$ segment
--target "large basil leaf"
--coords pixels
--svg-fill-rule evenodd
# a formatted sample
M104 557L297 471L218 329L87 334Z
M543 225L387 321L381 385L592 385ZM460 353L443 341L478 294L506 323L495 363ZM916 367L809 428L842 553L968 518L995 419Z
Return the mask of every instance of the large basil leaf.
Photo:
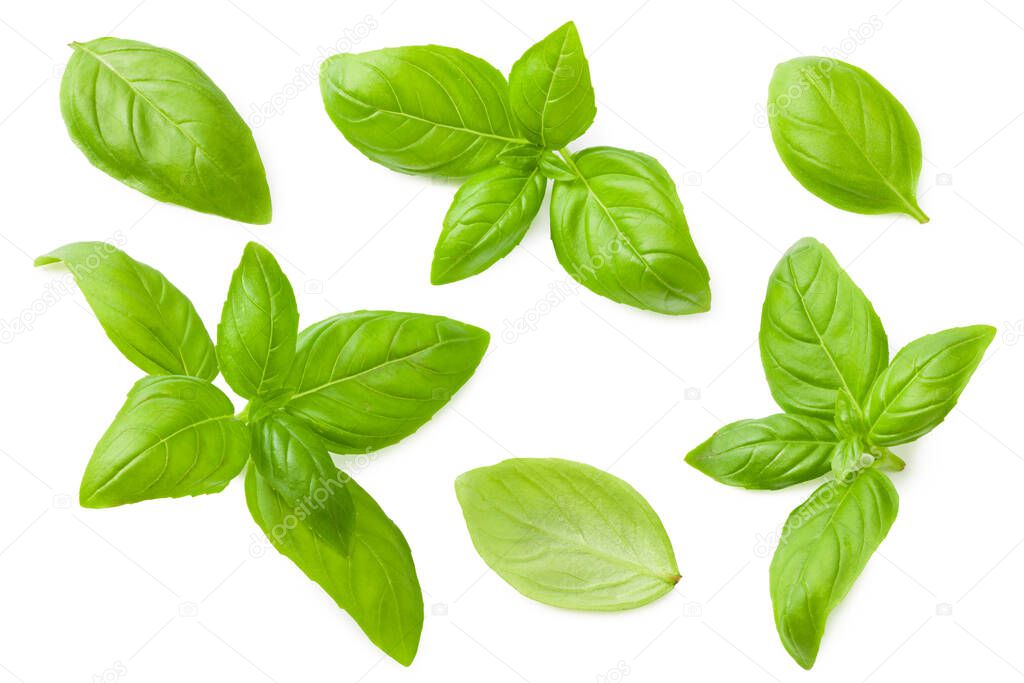
M783 528L779 544L770 566L770 588L776 625L783 644L792 657L807 670L814 664L828 615L845 596L877 547L884 539L897 515L898 496L890 480L875 469L866 469L847 484L833 480L819 487L807 501L793 511Z
M527 137L542 147L558 149L582 135L592 123L596 115L595 98L591 83L589 66L575 25L571 20L528 49L512 67L509 78L510 101L513 114Z
M271 201L264 168L251 132L224 94L197 65L178 53L141 42L107 37L84 43L71 43L74 52L65 70L61 86L61 111L71 138L93 165L125 184L156 199L245 222L263 224L271 221Z
M771 393L785 411L832 419L839 389L844 389L859 402L863 402L872 383L888 363L888 341L882 324L869 301L823 244L806 237L792 246L782 258L771 275L762 312L760 339L761 356Z
M412 556L404 536L370 496L349 477L346 484L354 506L354 519L348 556L321 540L323 533L315 528L318 520L308 517L300 519L293 509L257 469L249 467L245 479L246 500L252 516L275 548L291 560L312 580L321 586L340 607L349 613L372 642L401 664L409 665L415 657L423 624L423 601Z
M823 57L798 57L776 67L769 89L768 115L773 139L782 160L793 175L806 189L827 202L842 209L865 214L904 212L923 223L929 220L917 205L916 190L922 164L921 141L915 125L900 102L874 78L861 69L841 61Z
M79 242L66 245L36 259L37 266L63 262L71 272L104 330L114 344L131 362L149 374L189 375L209 380L217 375L216 353L210 337L191 302L157 270L135 260L111 245L100 242Z
M551 233L558 259L573 278L596 293L618 302L667 314L685 314L706 311L710 306L709 275L692 241L674 183L665 169L653 158L640 153L609 147L596 147L581 151L571 158L576 181L555 181L551 203Z
M509 108L507 83L501 73L485 61L456 49L432 45L390 48L357 54L338 54L324 61L320 74L321 93L328 115L349 142L370 159L396 171L457 177L470 175L496 163L496 156L508 145L529 142L515 132Z
M435 250L430 282L437 284L449 283L480 273L508 254L522 239L538 212L545 192L547 180L536 167L521 170L510 166L499 165L473 175L460 187L444 220L443 229Z
M83 507L102 508L158 498L192 496L220 491L240 472L248 457L249 437L245 424L234 418L231 402L220 390L205 381L186 376L157 376L144 378L135 384L118 414L97 445L85 471L80 487L80 502Z
M873 443L885 446L897 445L915 440L941 423L953 408L995 335L995 329L986 324L950 329L923 337L911 342L897 353L889 367L877 379L871 391L866 408L869 436Z
M643 497L624 481L588 465L559 459L510 459L493 466L476 469L458 476L455 489L474 545L481 557L497 574L525 596L550 605L581 610L623 610L646 604L668 593L680 579L671 543L659 518Z
M685 458L687 463L721 483L751 489L778 489L823 476L829 471L832 453L840 440L835 428L830 422L803 415L776 414L764 418L743 420L726 425L707 440L692 450Z
M325 440L330 451L345 454L369 452L394 443L413 433L436 413L473 374L489 343L489 334L481 329L442 317L407 313L364 311L330 317L300 332L297 351L289 383L295 390L285 409L303 420Z

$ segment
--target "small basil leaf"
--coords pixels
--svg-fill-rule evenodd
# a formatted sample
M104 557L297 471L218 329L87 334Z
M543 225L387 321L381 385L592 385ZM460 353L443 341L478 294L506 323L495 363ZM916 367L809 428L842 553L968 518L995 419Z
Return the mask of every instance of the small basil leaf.
M917 339L899 351L886 371L879 376L872 389L866 408L870 440L884 447L913 441L939 425L953 408L995 335L995 328L985 325L949 329Z
M66 245L36 259L35 266L63 262L72 274L107 335L118 349L133 363L148 374L190 375L211 381L217 374L216 354L210 337L191 302L157 270L135 260L111 245L100 242L79 242Z
M831 459L831 469L836 479L848 484L860 471L874 463L874 456L864 453L864 445L858 438L850 438L837 445Z
M251 132L224 94L197 65L178 53L136 41L105 37L85 43L71 43L74 52L63 75L60 98L62 114L71 138L93 165L129 186L156 199L247 223L265 224L271 221L271 202L265 171Z
M295 391L284 409L303 420L324 439L330 451L343 454L365 453L390 445L413 433L434 415L473 374L487 347L490 335L482 329L442 317L407 313L364 311L333 316L300 332L297 352L289 382Z
M532 141L545 148L561 148L584 133L591 125L596 115L595 96L591 83L589 66L575 25L571 20L528 49L512 67L509 78L509 95L512 111L521 128Z
M541 155L538 162L538 166L541 173L548 178L553 180L572 181L576 179L575 174L565 161L554 152L550 150L545 150Z
M499 164L521 170L531 170L537 166L541 154L544 150L536 145L528 144L508 144L506 148L499 153L496 158Z
M838 208L863 214L906 213L924 224L929 219L917 205L916 190L922 164L921 141L915 125L901 103L874 78L860 68L837 60L821 57L800 57L780 64L775 70L769 89L768 115L773 139L782 160L793 175L808 191Z
M772 396L784 410L829 419L833 418L838 390L845 389L857 402L863 402L872 383L888 363L888 342L883 326L869 301L823 244L806 237L792 246L782 258L771 275L763 308L759 340L762 360Z
M668 593L680 578L671 544L659 518L643 497L624 481L587 465L558 459L510 459L493 466L476 469L458 476L455 489L474 545L481 557L498 575L526 597L554 606L583 610L624 610L646 604Z
M135 384L118 414L97 445L85 471L80 487L80 502L83 507L96 508L109 507L158 498L192 496L220 491L240 472L248 457L249 437L245 425L234 417L231 402L220 390L205 381L186 376L159 376L144 378Z
M729 424L719 430L709 439L692 450L685 458L687 463L721 483L751 489L778 489L820 477L828 473L830 460L839 438L833 425L824 420L800 415L776 414L765 418L743 420Z
M793 511L783 528L779 544L770 566L770 589L777 629L784 647L801 667L810 669L815 661L828 616L846 595L876 549L884 539L897 515L898 496L890 480L877 470L867 469L847 484L833 480L819 487L808 500Z
M436 247L431 272L431 282L438 285L457 281L481 272L508 254L522 239L538 212L546 189L546 178L536 168L520 170L512 167L499 165L473 175L460 187L444 220L443 229Z
M867 435L867 426L862 409L846 389L841 389L837 391L835 411L835 424L843 438L850 439L861 437Z
M594 147L582 151L571 157L575 181L555 181L551 203L551 234L559 261L574 279L598 294L619 302L662 313L677 315L707 311L711 305L708 272L693 243L673 181L665 169L653 158L640 153L608 147Z

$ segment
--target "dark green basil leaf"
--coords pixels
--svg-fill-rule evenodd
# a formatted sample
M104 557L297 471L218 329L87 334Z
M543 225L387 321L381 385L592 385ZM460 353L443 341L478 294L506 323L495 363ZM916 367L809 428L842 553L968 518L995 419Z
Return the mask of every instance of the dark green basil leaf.
M271 221L271 202L265 171L251 132L224 94L197 65L178 53L136 41L105 37L85 43L71 43L74 52L65 70L61 86L61 111L71 138L93 165L125 184L156 199L245 222L263 224Z
M548 178L553 180L572 181L576 179L575 173L569 165L556 153L550 150L545 150L540 156L538 160L538 167L541 173Z

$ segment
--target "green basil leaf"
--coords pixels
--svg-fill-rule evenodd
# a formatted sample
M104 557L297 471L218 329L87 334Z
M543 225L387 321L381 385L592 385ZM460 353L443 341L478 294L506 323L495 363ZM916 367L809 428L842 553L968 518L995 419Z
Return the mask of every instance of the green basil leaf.
M910 442L929 432L943 421L955 405L994 337L996 330L986 324L950 329L923 337L911 342L897 353L889 367L877 379L871 391L866 410L870 440L877 445L888 446Z
M459 177L470 175L493 165L498 154L509 144L523 144L529 142L515 132L509 107L507 82L499 71L483 60L453 48L430 45L383 49L359 54L338 54L324 61L320 74L321 93L328 115L349 142L370 159L396 171L408 173Z
M247 398L272 396L282 388L294 358L299 319L295 297L290 283L272 254L264 247L251 242L245 248L240 264L233 274L217 332L217 355L226 381L240 395Z
M850 438L837 445L831 459L831 469L836 479L848 484L861 470L872 465L875 460L873 456L864 452L864 444L857 438Z
M536 145L528 144L509 144L496 157L497 162L502 165L521 170L530 170L537 166L541 155L544 150Z
M224 94L197 65L178 53L136 41L105 37L85 43L71 43L74 52L65 70L61 86L61 111L71 138L93 165L125 184L155 199L249 223L264 224L271 221L271 201L265 171L251 132Z
M625 481L587 465L559 459L510 459L493 466L472 470L457 477L455 488L474 546L482 558L498 575L526 597L554 606L583 610L624 610L644 605L668 593L680 579L671 543L659 518L643 497Z
M432 417L473 374L487 347L490 337L484 330L442 317L408 313L364 311L331 317L300 332L297 352L289 382L295 391L284 409L303 420L324 439L330 451L345 454L370 452L394 443L411 434Z
M837 390L844 389L859 402L863 402L874 380L888 363L888 341L882 324L868 299L841 267L827 248L812 238L805 238L792 245L771 274L763 307L760 334L761 357L772 396L785 411L832 419L837 401Z
M36 259L35 266L63 262L72 274L107 335L118 349L133 363L148 374L190 375L211 381L217 374L216 354L210 337L191 302L157 270L135 260L111 245L100 242L79 242L66 245Z
M692 450L685 458L687 463L721 483L751 489L778 489L824 476L829 470L831 456L839 440L835 427L827 421L800 415L776 414L764 418L743 420L726 425L707 440Z
M847 390L842 389L837 391L835 411L835 424L840 434L847 439L853 439L865 436L868 430L865 417L861 408Z
M576 179L575 171L557 154L550 150L545 150L540 156L538 160L538 167L541 173L548 178L553 180L572 181Z
M711 305L708 272L693 243L673 181L666 170L653 158L640 153L608 147L594 147L575 154L570 165L577 176L576 181L555 181L551 203L551 234L559 261L572 277L592 291L615 301L662 313L675 315L707 311Z
M291 560L312 580L321 586L340 607L349 613L372 642L399 663L408 666L415 657L423 624L423 600L412 556L404 536L370 496L349 477L346 485L355 508L349 554L343 554L322 540L322 533L314 529L314 518L301 518L279 493L255 467L249 467L245 479L246 501L252 516L274 547ZM340 472L336 477L348 477Z
M144 378L135 384L118 414L97 445L89 462L81 483L80 502L83 507L102 508L159 498L192 496L220 491L240 472L249 455L249 436L244 423L234 418L231 401L217 388L205 381L186 376L157 376Z
M591 83L589 66L575 25L571 20L528 49L512 67L509 78L509 97L513 114L527 137L542 147L558 149L582 135L591 125L596 115L595 96Z
M921 141L915 125L901 103L874 78L858 67L826 57L798 57L776 67L769 89L768 118L775 146L789 171L808 191L838 208L863 214L906 213L924 224L929 219L917 205L916 190L922 164Z
M890 480L877 470L866 469L848 485L834 480L820 486L807 501L793 511L783 528L779 544L770 566L770 588L777 630L786 649L799 665L809 670L815 661L828 616L846 595L876 549L884 539L897 515L898 496Z
M436 247L431 272L431 283L436 284L450 283L480 273L508 254L522 239L538 212L546 189L547 180L536 168L521 170L507 166L499 165L473 175L460 187L444 220L443 229Z

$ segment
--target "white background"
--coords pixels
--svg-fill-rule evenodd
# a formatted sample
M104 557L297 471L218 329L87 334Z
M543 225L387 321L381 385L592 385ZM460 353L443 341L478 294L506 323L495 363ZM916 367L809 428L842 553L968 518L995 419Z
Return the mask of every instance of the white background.
M1016 680L1023 676L1024 413L1020 387L1024 361L1022 188L1024 9L1008 0L759 3L595 2L243 2L239 0L5 3L0 13L0 185L3 189L0 255L0 681L367 681L793 681ZM304 325L340 311L379 308L444 314L491 330L492 348L472 382L421 432L365 463L348 463L410 540L428 610L419 655L409 671L382 656L320 590L281 556L249 554L258 530L246 511L239 481L219 495L95 511L76 506L77 481L96 442L140 373L111 346L81 297L58 269L33 270L30 258L71 240L120 240L131 255L160 269L189 296L212 329L243 245L252 238L272 248L295 284ZM678 182L693 236L712 274L713 311L677 319L630 309L573 286L553 257L545 209L521 247L485 274L457 284L432 288L428 276L433 247L455 186L397 174L368 161L347 144L324 114L314 76L319 58L333 52L432 42L456 46L488 59L505 72L527 46L569 18L576 20L591 62L599 115L580 145L611 144L654 154ZM755 338L766 279L782 251L807 234L824 241L874 302L895 348L922 334L961 324L991 323L1001 331L957 408L940 428L900 454L910 463L895 479L902 510L889 536L829 625L817 666L807 675L777 642L766 574L775 532L813 484L763 495L721 486L683 464L683 455L725 422L775 412L759 362ZM104 35L138 39L180 51L201 65L253 125L275 200L273 225L256 228L154 202L93 169L69 140L59 113L57 89L70 42ZM581 614L532 603L489 572L472 548L451 486L458 473L508 457L557 456L590 462L630 481L660 513L673 541L684 578L673 593L648 607L619 614ZM789 176L774 151L761 109L773 66L796 55L827 52L863 66L898 96L920 128L925 154L920 203L933 221L843 213L808 194ZM521 317L534 329L517 337L505 331ZM563 292L554 306L543 303L551 291Z

